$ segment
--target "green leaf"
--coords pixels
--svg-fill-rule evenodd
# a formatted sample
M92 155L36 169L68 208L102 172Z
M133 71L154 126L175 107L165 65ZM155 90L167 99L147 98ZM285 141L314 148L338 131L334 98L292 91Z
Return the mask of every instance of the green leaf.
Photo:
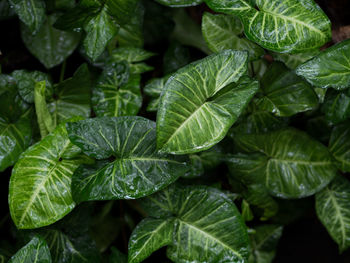
M275 252L279 240L282 235L283 227L278 225L262 225L255 228L255 233L251 237L253 252L250 257L248 262L263 263L271 263L275 256Z
M75 170L83 161L78 156L80 149L69 142L64 122L53 131L39 142L29 148L23 153L13 169L10 180L9 193L9 203L11 216L17 228L22 229L36 228L52 224L66 215L74 208L75 204L72 199L70 187L71 183L71 178Z
M114 63L105 67L97 81L97 85L93 89L92 102L94 111L97 116L109 116L113 117L124 116L129 116L136 115L141 107L142 103L142 99L140 87L140 75L129 75L129 69L128 65L125 61L118 63Z
M32 136L31 117L31 110L29 110L19 118L16 122L12 122L5 118L1 117L0 118L0 171L3 171L7 168L15 164L19 157L22 152L26 150L29 145L31 141Z
M173 184L166 189L142 200L142 204L146 211L153 217L163 219L163 222L175 216L175 225L174 232L172 236L172 243L168 248L167 255L173 262L246 262L250 249L246 227L234 203L224 194L217 189L200 186L181 186Z
M46 91L45 93L46 86L46 82L44 81L40 81L35 84L34 93L34 99L37 118L38 123L40 132L42 138L46 136L48 134L55 129L56 126L48 109L46 102Z
M109 258L109 263L128 263L128 259L127 256L114 247L111 247L111 254Z
M138 4L139 0L105 0L105 4L107 7L107 12L114 18L115 18L120 25L127 23L130 21L130 17L134 14L134 11Z
M147 111L153 112L151 111L157 111L158 109L160 98L161 93L164 88L165 84L169 78L169 76L166 76L161 78L156 78L149 81L144 88L144 90L143 90L145 94L152 98L149 103L147 107Z
M20 19L23 23L27 25L31 32L35 33L39 30L45 19L45 2L42 0L8 0L11 6L18 15Z
M164 74L168 74L172 73L191 62L191 58L189 48L180 44L179 43L175 41L175 42L171 43L168 48L163 58L163 66Z
M47 68L51 68L58 65L64 61L67 57L71 55L79 43L80 35L76 33L72 32L66 32L55 29L52 25L57 17L54 13L53 15L48 16L44 23L41 27L39 31L34 35L29 31L27 27L22 26L21 31L22 39L29 51Z
M20 96L28 103L33 103L34 101L34 89L36 82L43 81L45 81L46 87L45 89L46 97L50 97L52 95L53 89L52 84L50 80L48 75L44 73L39 71L35 71L31 72L24 70L15 70L12 74L12 75L16 82Z
M101 55L105 48L108 42L117 34L118 30L118 26L115 21L111 18L107 12L107 8L105 5L101 10L84 25L84 29L86 33L86 36L83 42L83 45L85 49L86 53L94 62L97 58Z
M332 87L336 89L347 89L350 85L350 38L333 46L323 51L318 55L312 59L302 64L296 69L296 73L306 79L310 83L314 86L324 88L328 87Z
M236 139L239 140L241 147L250 152L260 152L266 155L265 167L262 176L265 181L266 188L275 196L283 198L300 198L309 196L319 191L327 185L334 177L337 171L331 155L326 147L303 132L297 130L292 128L290 128L264 134L250 135L236 135Z
M312 51L294 54L272 53L273 57L275 60L283 62L289 69L293 69L293 70L299 66L301 64L311 59L315 56L319 54L321 52L317 49Z
M159 249L164 246L172 244L175 218L171 218L166 220L162 219L147 218L142 220L133 231L129 240L128 259L128 263L136 263L141 262L148 257L155 251Z
M262 109L273 113L278 116L291 116L297 113L315 109L318 105L318 98L311 86L306 82L295 74L293 71L289 71L282 63L273 63L270 67L261 80L261 85L264 96L257 101L258 107Z
M236 120L258 89L258 82L247 79L242 80L238 85L228 85L237 81L246 71L247 53L240 51L232 51L228 50L217 54L209 56L185 67L176 72L167 82L164 90L162 94L157 117L157 145L160 151L179 154L190 153L206 150L217 143L225 136L228 130Z
M331 39L331 23L320 7L311 0L277 0L273 1L267 0L254 0L255 6L247 0L206 0L206 2L211 9L217 12L238 16L244 25L244 31L248 39L252 40L265 48L276 52L287 53L289 52L298 53L315 49L320 47Z
M55 88L53 99L48 104L48 108L53 118L53 122L57 125L64 121L76 116L89 117L91 112L91 80L90 73L86 64L82 64L76 71L73 76L58 84Z
M70 140L79 147L89 156L100 160L112 157L116 160L109 161L105 160L92 166L83 166L78 169L74 175L72 185L74 200L78 202L89 200L101 200L137 198L148 195L165 187L176 180L179 176L186 172L187 168L184 162L171 156L163 154L157 153L155 142L156 137L155 130L155 123L141 117L132 116L134 117L103 117L85 120L74 123L68 123L67 128Z
M37 236L35 236L31 241L17 252L8 262L9 263L50 263L52 262L49 248L45 241L41 238Z
M198 5L204 1L202 0L156 0L157 2L166 6L173 7L185 7Z
M215 15L208 13L203 14L202 27L202 31L204 38L207 43L209 48L214 52L219 52L226 49L245 50L249 52L249 56L250 60L255 60L259 58L264 55L264 50L259 46L243 37L242 36L243 30L243 26L241 22L236 17L225 15Z
M339 125L333 128L330 139L329 144L329 149L330 151L338 162L338 168L344 172L350 172L350 122L346 122L344 123Z
M333 239L339 246L340 253L350 247L350 207L349 203L350 193L350 182L346 179L340 176L339 176L334 179L334 181L330 184L323 190L316 195L316 211L318 217L322 223L326 228L330 235Z
M254 216L249 204L246 200L243 199L241 206L242 216L243 220L245 221L249 221L253 220Z
M325 115L326 120L330 123L335 125L340 123L350 118L350 90L344 91L337 91L333 89L328 89L323 103L321 109L322 111Z

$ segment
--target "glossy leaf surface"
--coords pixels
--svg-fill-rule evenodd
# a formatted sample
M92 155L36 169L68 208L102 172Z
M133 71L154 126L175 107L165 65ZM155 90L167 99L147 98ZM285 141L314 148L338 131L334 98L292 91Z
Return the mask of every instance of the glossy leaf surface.
M297 74L303 77L310 83L314 86L324 88L328 87L332 87L336 89L344 89L350 87L350 38L329 48L323 51L318 55L312 59L304 63L297 68L296 71Z
M210 8L217 12L238 16L241 20L244 26L244 31L247 38L270 50L283 53L287 53L291 52L296 53L312 50L320 47L330 40L331 34L331 23L320 7L311 0L277 0L273 1L265 0L258 0L254 1L255 7L249 0L205 0Z
M247 53L239 51L231 51L227 50L220 53L190 64L176 72L166 83L162 94L157 117L157 145L160 151L179 154L198 152L209 148L221 140L243 110L248 102L254 95L258 88L258 83L247 79L242 80L238 85L225 86L237 81L246 71Z
M343 251L349 247L350 247L350 207L349 203L350 193L350 182L346 179L339 176L334 179L335 180L320 192L316 194L316 211L319 218L322 223L326 228L330 235L336 242L339 246L339 250Z
M50 263L52 262L49 248L45 241L41 238L37 236L35 236L31 241L17 252L8 262L9 263Z
M175 230L172 243L168 248L167 255L170 259L176 262L245 262L249 254L250 248L247 234L247 230L239 213L233 202L223 193L215 189L206 187L196 186L181 187L176 185L173 185L163 191L144 199L142 205L152 217L166 219L175 216Z
M78 45L80 39L80 35L76 33L72 32L68 32L62 31L55 29L52 25L56 19L56 15L49 15L45 21L38 32L34 35L23 25L21 32L23 41L30 52L47 68L51 68L63 62L75 49Z
M214 52L219 52L226 49L241 50L245 50L249 52L249 56L250 60L254 60L264 55L264 50L260 47L254 43L241 36L243 32L243 26L239 19L235 17L226 15L215 15L208 13L203 14L202 29L203 35L207 43L209 48Z
M22 154L20 159L16 164L12 171L9 189L9 202L11 217L18 228L24 229L41 227L55 222L60 219L72 210L76 204L73 202L70 188L72 175L81 162L77 157L80 152L79 148L75 146L69 141L64 124L60 124L57 128L38 143L32 146Z
M321 109L322 111L325 115L325 119L330 123L334 125L336 125L350 118L350 90L341 91L337 91L333 89L328 89L324 99L324 103L322 105Z
M344 123L339 125L333 128L331 135L331 137L329 143L329 149L330 151L338 162L338 168L344 172L350 172L350 125L349 121Z
M272 195L284 198L299 198L311 195L317 192L327 185L335 176L337 170L334 165L332 157L327 148L317 141L313 139L303 132L290 128L265 134L251 135L243 135L238 138L241 147L250 152L260 152L266 155L266 166L264 176L266 186Z
M155 142L156 137L155 130L155 123L144 118L143 117L104 117L84 120L74 123L68 123L67 128L70 140L79 147L89 156L98 159L106 159L112 157L116 159L112 161L103 161L91 166L84 166L79 168L74 175L72 186L74 198L77 202L88 200L126 199L137 198L150 194L163 188L173 182L182 174L187 170L185 163L169 155L157 153Z

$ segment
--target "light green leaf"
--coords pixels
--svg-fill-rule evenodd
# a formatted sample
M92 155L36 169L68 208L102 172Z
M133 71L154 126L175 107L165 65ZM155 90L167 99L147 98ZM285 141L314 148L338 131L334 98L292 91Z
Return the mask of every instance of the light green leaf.
M226 50L218 54L212 55L189 65L179 70L167 81L162 94L157 117L157 145L160 151L179 154L190 153L206 150L220 141L226 134L228 130L236 120L250 100L258 90L258 82L245 78L238 85L228 85L237 81L248 70L246 65L248 56L246 52Z
M265 171L262 175L265 181L266 188L275 196L285 198L300 198L309 196L319 191L327 185L334 177L337 171L331 155L326 147L306 134L295 129L290 128L264 134L250 135L236 135L236 139L245 150L249 152L260 152L266 155Z
M50 263L52 262L49 248L45 241L41 237L35 236L29 243L22 248L13 256L11 258L8 262L9 263Z
M265 48L276 52L287 53L298 53L315 49L320 47L331 39L331 23L320 7L311 0L276 0L272 1L268 0L258 0L254 1L255 6L246 0L207 0L205 1L212 10L226 14L238 16L244 25L244 31L248 39L252 40Z
M255 228L255 233L251 235L251 240L253 251L249 259L248 263L271 263L275 257L275 253L277 246L279 240L282 235L283 227L278 225L262 225Z
M185 7L198 5L204 1L202 0L156 0L157 2L166 6L173 7Z
M32 136L31 116L33 111L29 110L21 116L16 122L11 122L6 118L0 117L0 171L3 171L10 166L14 165L17 160L22 152L26 150L30 143Z
M150 218L145 218L147 219L142 220L133 231L129 240L128 259L128 263L136 263L141 262L148 257L155 251L159 249L164 246L170 245L172 243L173 237L175 219L171 218L166 220Z
M249 221L253 220L254 216L249 204L246 200L243 199L242 203L241 204L242 217L244 221Z
M344 172L350 172L350 122L346 122L344 123L339 125L333 128L331 135L331 137L329 143L329 149L330 151L338 162L337 164L340 170Z
M35 33L39 30L45 19L45 1L41 0L8 0L11 6L18 15L21 21L25 23L27 25L31 32Z
M40 81L35 84L34 93L34 99L37 118L38 123L40 132L42 138L46 136L48 134L55 129L56 125L53 121L52 117L48 109L46 102L46 91L45 93L46 86L46 82L44 81Z
M273 63L270 67L261 80L261 85L264 96L257 101L258 107L262 109L273 113L278 116L291 116L297 113L315 109L318 105L318 98L311 86L292 71L288 70L282 63Z
M34 89L36 82L43 81L45 81L46 87L45 89L46 97L50 97L52 95L53 89L52 84L50 80L48 75L44 73L39 71L35 71L31 72L24 70L15 70L12 74L12 75L16 82L20 96L28 103L33 103L34 101Z
M67 57L71 55L79 43L80 38L80 34L72 32L66 32L55 29L52 25L55 21L58 16L54 14L49 16L48 16L44 23L41 27L39 31L34 35L29 31L27 27L22 26L21 31L22 39L29 51L47 68L51 68L58 65L64 61Z
M254 43L241 36L243 32L243 26L241 22L236 17L225 15L215 15L208 13L203 14L202 27L202 32L205 39L207 43L209 48L214 52L219 52L226 49L245 50L249 52L249 56L250 60L255 60L259 58L264 55L264 50L260 47Z
M161 78L156 78L149 81L144 88L144 90L143 90L145 94L152 98L149 103L147 107L147 111L153 112L151 111L157 111L158 109L160 98L161 93L164 88L165 84L169 78L169 76L166 76Z
M167 189L141 200L146 212L153 217L165 220L175 217L175 230L172 236L173 240L167 251L167 255L173 262L216 262L220 263L224 262L241 263L246 262L250 249L246 227L234 203L224 194L217 189L200 186L181 186L172 184Z
M48 104L48 108L52 116L54 124L57 125L70 118L77 116L85 117L85 118L90 116L91 110L90 99L91 101L91 79L89 71L87 65L83 63L76 71L72 77L65 80L58 84L55 88L54 96L53 97Z
M123 116L129 116L136 115L141 107L142 103L142 99L140 87L140 75L129 75L129 68L126 62L123 62L110 64L106 66L97 81L97 85L93 89L92 102L94 111L97 116L110 116L114 117Z
M318 55L314 58L302 64L296 69L296 73L306 79L310 83L314 86L324 88L328 87L332 87L336 89L347 89L350 85L350 38L333 46L323 51Z
M109 161L105 160L92 166L83 166L78 169L74 175L72 186L74 198L77 202L89 200L101 200L137 198L148 195L165 187L176 180L179 176L186 172L187 168L184 162L169 155L157 153L155 142L156 137L155 130L155 123L141 117L132 116L134 117L103 117L85 120L74 123L68 123L67 128L70 140L79 147L89 156L98 159L107 159L112 157L116 159Z
M53 131L39 142L29 148L23 153L13 169L10 180L9 193L9 203L11 216L17 228L22 229L35 228L45 226L53 223L65 216L74 208L75 204L72 199L70 187L71 183L71 178L75 170L83 161L77 157L81 150L69 142L64 122Z
M350 196L350 182L343 177L339 176L334 179L335 180L320 192L316 194L316 211L318 217L322 223L326 228L330 235L333 239L339 246L340 253L350 247L350 206L349 202Z
M337 91L333 89L328 89L323 103L321 109L325 116L326 120L330 123L335 125L340 123L350 118L350 90L342 91Z

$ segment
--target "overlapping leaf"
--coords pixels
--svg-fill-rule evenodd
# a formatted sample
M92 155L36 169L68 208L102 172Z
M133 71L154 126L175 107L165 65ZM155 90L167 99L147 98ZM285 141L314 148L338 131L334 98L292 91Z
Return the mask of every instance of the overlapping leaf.
M41 227L55 222L60 219L68 213L74 208L75 204L72 199L71 190L71 178L74 171L82 161L78 156L81 150L69 141L65 127L63 122L52 132L39 142L25 151L13 169L10 181L9 192L9 202L11 217L18 228L24 229Z
M161 4L172 7L181 7L194 6L199 4L203 2L203 0L155 0Z
M329 148L334 157L338 162L338 167L344 172L350 172L350 125L349 121L339 125L333 128L331 135L331 137L329 143Z
M254 1L255 7L249 0L205 0L209 7L215 11L237 16L240 18L244 26L245 33L248 39L256 42L263 47L273 51L285 53L290 52L297 53L312 50L320 47L331 39L331 25L328 18L317 4L312 0L277 0L273 1L267 0L258 0Z
M316 211L318 216L320 220L326 228L331 236L336 242L339 246L339 250L342 251L350 247L350 207L349 203L350 193L350 184L348 180L339 176L334 179L334 181L323 190L316 195Z
M178 262L246 262L250 248L247 234L247 230L239 213L233 202L225 195L216 189L198 186L194 187L184 187L173 185L172 186L154 195L143 199L142 205L151 216L159 219L150 219L142 223L134 233L129 243L130 250L134 252L132 255L133 262L141 262L145 255L150 255L153 251L160 247L151 242L161 239L162 243L158 240L158 245L165 245L171 241L167 251L167 255L172 261ZM143 238L148 241L139 256L135 253L141 243ZM159 232L153 236L151 230L164 225L163 229L167 231ZM174 233L170 235L171 228L170 224L174 224Z
M244 78L238 85L228 85L234 82L237 82L247 69L246 65L248 56L246 52L227 50L215 55L213 55L191 64L177 71L167 82L164 90L162 94L157 117L157 146L161 151L179 154L198 152L209 148L221 140L243 110L249 101L254 95L258 88L258 83L249 79Z
M77 202L88 200L97 200L120 199L138 198L152 193L161 189L173 182L182 174L187 170L185 163L171 156L157 152L155 142L156 137L155 130L155 123L144 118L143 117L104 117L84 120L74 123L68 123L67 128L70 140L79 147L89 156L103 161L99 162L92 166L83 166L78 169L74 175L72 186L74 198ZM116 158L110 161L105 160L112 157Z
M350 90L338 91L337 91L333 89L328 89L326 94L325 95L324 102L322 105L321 109L325 116L325 119L330 123L334 125L336 125L350 118Z
M296 73L304 78L314 86L324 88L328 87L332 87L338 89L345 89L350 87L350 38L329 48L323 51L318 55L312 59L302 64L296 69Z
M158 109L160 98L161 93L164 88L165 84L169 78L169 76L164 76L166 77L152 79L152 80L148 82L146 86L144 88L144 93L150 97L152 98L149 103L147 107L147 111L157 111Z
M215 15L208 13L203 14L202 29L203 35L207 43L209 48L214 52L219 52L226 49L245 50L249 52L249 56L250 60L254 60L259 58L264 54L264 50L260 47L254 43L241 36L243 32L243 26L239 19L235 17L226 15Z

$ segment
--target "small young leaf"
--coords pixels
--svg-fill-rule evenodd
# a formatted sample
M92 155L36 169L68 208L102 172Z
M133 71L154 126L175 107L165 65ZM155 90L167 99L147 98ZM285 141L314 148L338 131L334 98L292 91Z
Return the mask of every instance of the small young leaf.
M350 38L333 46L323 51L318 55L314 58L300 65L296 70L296 74L297 74L303 77L310 83L314 86L324 88L328 87L332 87L336 89L347 89L350 85Z
M350 172L350 122L346 122L344 123L339 125L333 128L331 135L331 137L329 143L329 149L330 151L338 162L338 168L344 172Z
M100 162L92 166L83 166L78 169L74 175L72 186L75 201L80 202L88 200L100 200L123 199L138 198L148 195L165 187L176 180L179 176L186 172L187 167L183 161L168 155L157 153L155 142L156 137L155 130L155 123L141 117L132 116L134 117L103 117L85 120L74 123L67 123L67 128L70 140L79 147L89 156L100 160L114 157L114 160Z
M246 72L247 68L246 64L248 56L246 52L226 50L218 54L212 55L199 61L192 63L176 72L167 82L161 97L161 101L157 117L157 145L160 150L164 152L179 154L192 153L205 150L217 143L225 136L228 130L236 120L247 104L257 91L258 87L258 83L254 81L247 79L242 80L238 85L228 85L239 80L240 77Z
M340 253L350 247L350 207L349 203L350 195L350 182L346 179L340 176L338 176L327 187L320 192L316 194L316 209L317 215L322 223L326 228L331 236L334 240L339 246Z
M217 12L238 16L242 21L247 38L256 42L263 47L276 52L287 53L289 52L298 53L315 49L320 47L330 40L331 36L331 23L320 7L311 0L276 0L272 1L268 0L257 0L253 1L256 7L248 0L205 0L210 8Z
M157 111L158 109L160 98L161 93L164 88L165 84L169 78L169 76L166 76L162 78L157 78L153 79L147 83L143 90L145 94L152 98L147 107L147 111L153 112L151 111Z
M17 252L8 262L9 263L50 263L52 262L49 248L45 241L41 237L37 236L35 236L31 241Z

